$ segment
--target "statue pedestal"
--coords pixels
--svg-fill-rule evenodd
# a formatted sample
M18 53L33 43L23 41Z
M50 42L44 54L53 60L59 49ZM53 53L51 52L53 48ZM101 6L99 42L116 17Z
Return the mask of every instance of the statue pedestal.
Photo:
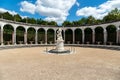
M64 40L57 40L56 46L56 50L59 51L64 51Z
M64 50L64 40L63 40L61 32L62 32L61 28L59 28L57 32L57 37L56 44L56 48L49 51L51 53L59 53L57 54L64 53L70 53L70 50Z

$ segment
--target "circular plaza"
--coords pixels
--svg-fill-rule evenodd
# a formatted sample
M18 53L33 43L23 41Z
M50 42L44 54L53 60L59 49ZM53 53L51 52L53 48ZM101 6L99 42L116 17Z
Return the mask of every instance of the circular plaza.
M73 47L76 49L76 52L72 54L58 54L60 55L54 54L49 54L45 52L45 48L47 47L33 47L29 48L22 48L8 49L0 50L0 80L119 80L120 78L120 51L114 50L103 49L93 48ZM52 49L53 47L54 46L49 46L48 49ZM69 45L68 47L64 47L67 49L71 48L70 47Z

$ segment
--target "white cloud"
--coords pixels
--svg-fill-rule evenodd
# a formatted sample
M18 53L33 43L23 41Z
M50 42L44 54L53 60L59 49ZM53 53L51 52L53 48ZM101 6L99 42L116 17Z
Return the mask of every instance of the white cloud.
M0 8L0 13L8 12L13 15L16 15L17 13L17 12L9 10L2 8Z
M86 7L79 9L76 13L77 16L82 16L87 17L91 15L98 19L101 19L109 13L107 12L109 12L115 8L116 8L120 9L120 0L108 0L108 1L102 4L97 7Z
M21 6L20 11L25 12L26 11L32 14L36 13L35 12L35 5L33 5L33 4L26 1L22 1L24 2L21 2L22 8Z
M8 12L12 15L14 15L19 14L17 12L9 10L2 8L0 8L0 13L3 13ZM25 16L19 15L23 18L27 18L29 16Z
M23 6L19 9L24 12L28 12L34 14L35 12L38 13L43 16L46 16L45 20L52 21L52 20L58 22L58 24L59 24L66 20L67 16L69 15L69 11L71 8L76 2L76 0L37 0L35 3L35 4L25 1L21 2L21 6Z

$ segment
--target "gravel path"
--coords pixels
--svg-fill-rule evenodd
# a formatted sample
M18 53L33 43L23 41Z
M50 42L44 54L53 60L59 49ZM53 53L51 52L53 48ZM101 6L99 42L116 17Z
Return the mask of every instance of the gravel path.
M32 48L22 48L5 50L1 50L0 53L0 80L120 80L120 51L111 50L101 49L87 48L75 47L76 49L76 53L63 55L51 54L44 53L45 47L34 47ZM68 47L67 48L68 50Z

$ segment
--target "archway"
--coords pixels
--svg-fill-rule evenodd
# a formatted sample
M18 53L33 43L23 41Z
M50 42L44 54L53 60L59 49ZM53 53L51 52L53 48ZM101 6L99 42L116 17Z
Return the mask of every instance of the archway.
M107 31L107 43L117 44L116 43L116 33L117 35L116 31L116 27L113 25L109 25L109 27L108 25L106 29Z
M47 32L47 43L50 44L54 43L54 37L55 31L52 29L48 29Z
M91 45L92 41L92 29L91 28L87 28L84 30L85 34L85 43L90 43Z
M65 43L69 44L73 43L73 31L71 29L67 29L66 31L65 29Z
M95 43L98 44L103 44L104 40L104 31L102 27L100 26L99 26L95 28Z
M35 29L33 28L28 28L27 33L27 43L30 44L35 44Z
M75 43L77 44L82 43L82 30L80 29L76 29L75 32Z
M23 44L24 42L24 38L25 28L22 26L18 26L16 30L16 43L19 44Z
M6 24L5 26L4 24L3 31L3 42L5 45L12 44L13 44L13 37L14 29L12 25L8 24Z
M38 29L38 43L43 44L41 43L45 43L45 30L43 28L39 28L41 29Z

